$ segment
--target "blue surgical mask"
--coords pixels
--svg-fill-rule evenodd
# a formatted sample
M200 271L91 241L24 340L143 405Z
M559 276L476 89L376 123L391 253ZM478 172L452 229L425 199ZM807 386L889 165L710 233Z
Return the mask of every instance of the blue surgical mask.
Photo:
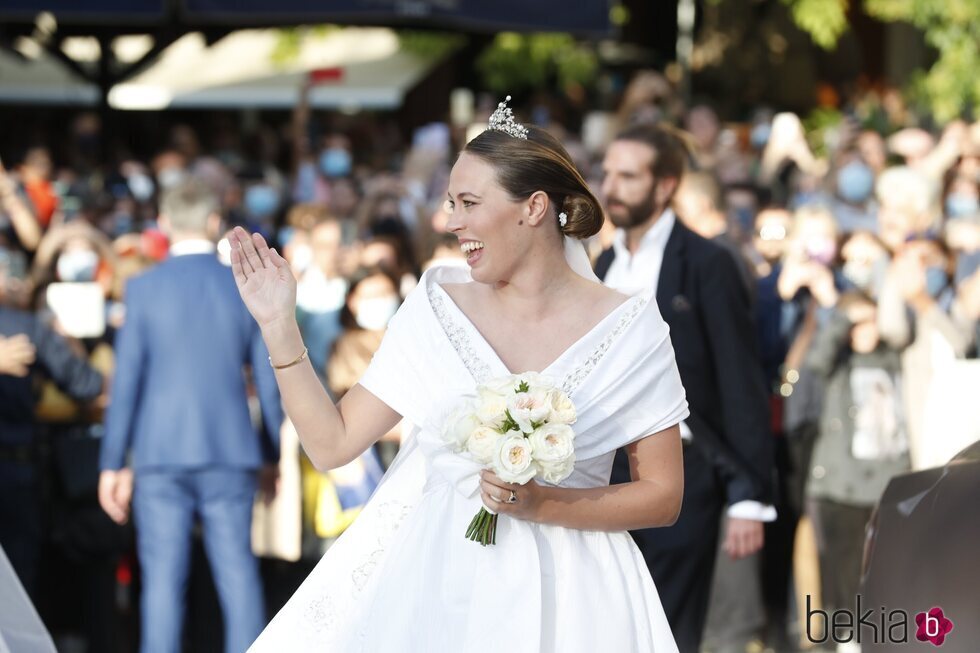
M328 148L322 152L319 158L319 162L320 168L323 174L328 177L343 177L350 174L352 166L351 154L346 149L340 148Z
M56 264L57 275L60 280L66 282L90 282L94 280L99 259L95 252L87 250L79 250L60 254Z
M764 148L768 141L771 133L771 125L768 123L760 123L753 127L750 133L750 143L753 148L760 149Z
M852 161L838 170L837 175L837 186L840 197L850 203L858 204L867 200L872 193L874 182L874 172L862 162Z
M752 231L752 227L755 217L755 212L751 207L745 206L738 206L731 210L737 224L745 231Z
M299 166L297 173L293 189L294 201L301 203L306 203L313 202L316 197L316 180L317 174L316 167L311 162L307 162Z
M926 291L932 298L936 299L948 285L948 276L944 267L934 266L930 266L925 269L926 283Z
M127 213L119 213L114 217L112 227L112 233L115 238L132 232L134 223L133 217Z
M275 213L279 207L280 199L279 194L272 186L261 184L249 187L245 193L244 202L246 211L250 216L261 219L268 217Z
M951 218L972 215L980 211L980 204L977 197L962 193L951 193L946 197L945 204L945 209L947 217Z
M958 255L955 277L955 285L958 285L967 278L973 275L980 266L980 249L972 252L963 252Z

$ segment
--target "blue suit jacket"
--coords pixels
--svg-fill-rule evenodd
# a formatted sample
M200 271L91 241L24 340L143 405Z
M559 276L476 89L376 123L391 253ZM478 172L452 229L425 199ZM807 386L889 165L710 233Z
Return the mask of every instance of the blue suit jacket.
M260 330L242 302L230 269L222 265L213 254L190 254L173 257L126 283L126 320L116 339L116 366L100 459L101 469L118 469L125 466L127 450L132 448L134 469L160 468L179 469L210 467L255 468L278 459L278 436L283 417L279 394ZM261 433L255 433L247 403L245 365L251 365L263 416Z

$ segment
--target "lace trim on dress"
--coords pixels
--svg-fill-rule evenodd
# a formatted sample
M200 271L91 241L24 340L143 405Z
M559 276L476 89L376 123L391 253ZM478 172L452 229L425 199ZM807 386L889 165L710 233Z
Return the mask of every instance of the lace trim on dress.
M478 384L491 379L492 373L489 365L479 357L472 345L467 330L455 321L445 306L444 299L431 284L427 290L428 297L438 320L448 338L464 364ZM635 297L632 306L622 315L614 328L609 332L584 361L566 375L561 385L562 391L569 395L579 386L603 357L617 337L629 326L648 301L642 297Z
M379 526L375 548L361 551L360 562L351 573L350 601L356 600L370 579L389 544L392 535L402 523L410 511L411 507L399 501L390 500L379 504L377 508ZM338 599L346 605L347 601L341 599L328 587L323 587L323 594L312 599L308 604L305 611L306 622L311 626L314 633L321 635L333 631L339 614Z
M454 321L445 306L443 298L431 284L427 289L429 300L437 318L451 344L457 352L465 366L477 383L483 383L491 378L490 366L477 355L467 334L466 330Z
M631 308L621 316L615 327L610 331L583 362L565 376L561 385L561 389L565 394L570 396L578 387L603 357L617 337L628 327L640 312L647 300L642 297L638 297Z

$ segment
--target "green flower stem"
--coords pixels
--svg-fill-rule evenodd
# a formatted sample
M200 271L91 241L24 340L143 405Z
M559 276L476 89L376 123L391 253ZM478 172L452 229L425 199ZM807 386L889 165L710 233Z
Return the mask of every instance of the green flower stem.
M479 543L484 546L491 544L495 544L495 538L498 515L492 514L483 507L472 520L466 532L466 538Z

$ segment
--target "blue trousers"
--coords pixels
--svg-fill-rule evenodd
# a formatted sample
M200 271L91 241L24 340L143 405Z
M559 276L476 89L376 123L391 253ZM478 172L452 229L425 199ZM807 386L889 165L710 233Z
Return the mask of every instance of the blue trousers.
M252 510L257 484L255 470L225 469L178 470L136 472L133 506L142 579L140 653L180 653L186 593L190 564L193 526L197 518L201 522L205 550L213 576L224 619L225 653L243 653L265 626L263 590L257 561L250 546Z

